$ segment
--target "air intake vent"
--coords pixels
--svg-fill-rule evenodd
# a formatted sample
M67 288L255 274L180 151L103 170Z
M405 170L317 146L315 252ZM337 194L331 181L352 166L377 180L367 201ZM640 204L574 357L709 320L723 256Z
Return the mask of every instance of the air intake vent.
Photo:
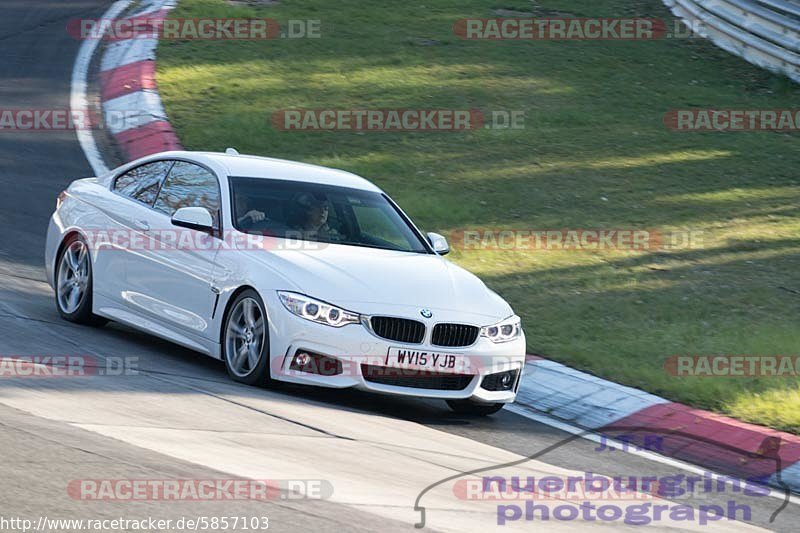
M483 388L490 391L505 391L512 390L516 384L518 373L517 369L508 371L497 373L487 375L482 381L481 386Z
M464 390L473 379L474 375L439 373L428 371L412 371L401 369L364 364L361 367L363 376L366 381L378 384L393 386L432 390L455 391Z
M457 324L447 324L443 323L435 326L433 330L432 341L433 345L450 347L469 346L473 344L477 339L480 331L478 327L469 325Z
M407 343L412 343L417 344L423 341L425 334L425 325L418 321L392 317L375 316L370 319L371 326L376 335L386 339Z

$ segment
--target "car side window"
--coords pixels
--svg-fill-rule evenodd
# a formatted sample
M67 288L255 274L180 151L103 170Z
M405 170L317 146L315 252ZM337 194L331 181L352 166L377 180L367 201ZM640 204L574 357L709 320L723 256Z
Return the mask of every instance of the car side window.
M142 165L128 171L117 178L114 185L114 191L139 201L147 205L152 206L157 194L162 181L174 162L172 161L158 161Z
M220 205L220 197L218 181L215 175L207 169L191 163L180 161L176 161L164 183L153 208L171 217L179 209L185 207L205 207L211 214L217 228Z

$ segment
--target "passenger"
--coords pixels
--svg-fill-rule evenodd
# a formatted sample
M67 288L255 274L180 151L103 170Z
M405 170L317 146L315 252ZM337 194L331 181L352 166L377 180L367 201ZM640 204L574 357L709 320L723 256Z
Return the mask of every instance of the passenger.
M329 213L329 206L326 201L311 194L303 193L296 198L296 202L300 214L298 228L303 233L304 237L313 240L321 240L340 239L341 235L327 224Z

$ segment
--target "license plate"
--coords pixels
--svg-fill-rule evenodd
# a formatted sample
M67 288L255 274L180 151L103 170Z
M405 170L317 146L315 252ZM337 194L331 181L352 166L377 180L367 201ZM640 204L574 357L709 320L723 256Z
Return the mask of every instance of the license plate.
M423 350L390 347L388 352L386 364L393 367L404 368L421 369L433 371L450 372L462 371L464 363L463 356L439 352L434 352Z

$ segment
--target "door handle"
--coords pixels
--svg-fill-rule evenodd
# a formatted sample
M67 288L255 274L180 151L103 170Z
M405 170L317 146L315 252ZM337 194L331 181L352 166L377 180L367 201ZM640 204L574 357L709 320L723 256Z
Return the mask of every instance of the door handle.
M149 231L150 227L149 223L145 220L136 220L135 222L134 220L134 225L139 229L145 231Z

